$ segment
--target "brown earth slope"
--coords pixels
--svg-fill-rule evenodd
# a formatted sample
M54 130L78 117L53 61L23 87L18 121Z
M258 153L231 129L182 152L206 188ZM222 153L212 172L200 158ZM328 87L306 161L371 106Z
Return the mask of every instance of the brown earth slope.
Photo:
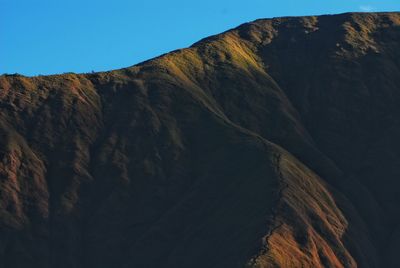
M255 21L218 35L200 41L189 48L173 52L129 68L103 73L27 77L16 75L0 75L0 267L105 267L167 267L400 267L397 253L400 249L400 85L400 13L364 13L313 17L282 18Z

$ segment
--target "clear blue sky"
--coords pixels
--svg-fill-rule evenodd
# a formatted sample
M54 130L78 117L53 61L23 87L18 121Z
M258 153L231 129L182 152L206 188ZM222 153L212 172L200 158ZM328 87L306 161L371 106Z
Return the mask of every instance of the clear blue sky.
M400 11L400 0L378 0L374 1L352 0L244 0L240 1L234 0L112 0L105 1L99 0L0 0L0 62L0 73L20 73L26 75L49 74L68 72L84 72L109 70L129 66L172 50L188 46L200 39L223 31L254 19L281 16L330 14L354 11Z

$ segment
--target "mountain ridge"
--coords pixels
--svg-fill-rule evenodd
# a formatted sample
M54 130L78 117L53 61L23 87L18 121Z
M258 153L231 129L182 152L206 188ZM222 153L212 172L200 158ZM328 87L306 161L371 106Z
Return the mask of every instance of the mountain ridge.
M171 52L130 67L108 72L28 77L20 76L0 76L1 191L0 200L0 243L1 267L177 267L366 267L395 267L399 264L395 252L399 246L396 190L399 158L396 154L398 126L397 89L400 85L399 51L400 13L346 13L338 15L278 18L257 20L195 43L189 48Z

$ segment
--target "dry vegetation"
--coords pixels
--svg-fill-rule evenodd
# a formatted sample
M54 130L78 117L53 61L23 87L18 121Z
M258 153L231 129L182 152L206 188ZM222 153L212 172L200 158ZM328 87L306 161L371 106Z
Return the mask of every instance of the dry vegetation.
M400 42L400 16L397 12L257 20L216 36L202 40L189 48L173 52L129 68L101 73L26 77L18 75L0 75L0 267L175 267L369 267L400 267L397 251L400 247L399 223L400 127Z

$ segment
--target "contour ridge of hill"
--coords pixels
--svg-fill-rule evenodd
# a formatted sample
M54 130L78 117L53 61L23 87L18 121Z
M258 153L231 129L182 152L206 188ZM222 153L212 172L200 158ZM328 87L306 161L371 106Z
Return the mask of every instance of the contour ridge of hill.
M178 50L130 67L109 72L28 77L17 75L0 75L0 268L19 267L97 267L163 267L167 268L206 267L254 267L261 268L284 267L400 267L400 182L400 13L348 13L337 15L261 19L200 41L185 49Z

